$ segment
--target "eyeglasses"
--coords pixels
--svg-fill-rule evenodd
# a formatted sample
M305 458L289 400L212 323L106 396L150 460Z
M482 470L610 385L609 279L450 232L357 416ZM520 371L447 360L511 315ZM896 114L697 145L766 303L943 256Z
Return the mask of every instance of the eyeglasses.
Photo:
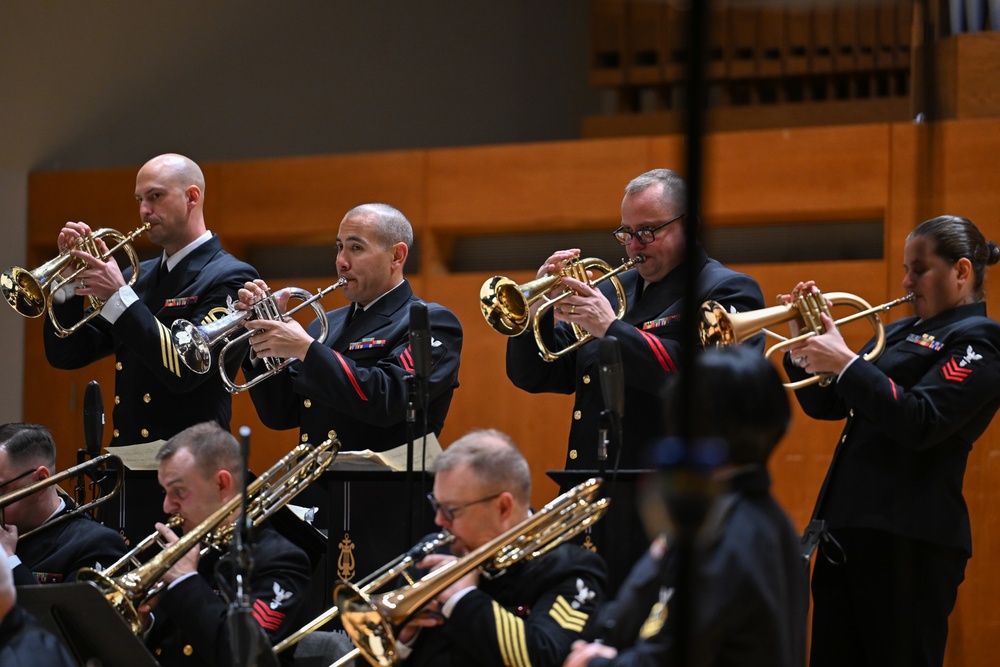
M682 213L662 223L655 227L650 227L640 229L633 232L625 229L624 225L615 230L613 234L617 241L622 245L627 245L634 235L641 244L646 245L652 243L655 239L655 232L685 216L686 214Z
M0 488L2 488L32 474L38 470L37 466L24 472L9 480L0 483Z
M449 522L455 521L455 514L459 511L474 505L490 501L500 496L501 492L471 502L456 506L448 507L441 505L432 493L427 494L427 499L435 513L440 512L445 519Z

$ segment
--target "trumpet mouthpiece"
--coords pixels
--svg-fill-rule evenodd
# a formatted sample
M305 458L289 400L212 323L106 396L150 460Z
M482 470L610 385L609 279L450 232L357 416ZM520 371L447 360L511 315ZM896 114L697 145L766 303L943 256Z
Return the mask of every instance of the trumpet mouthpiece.
M637 253L632 259L633 263L638 264L639 264L643 263L646 259L645 255L641 253Z

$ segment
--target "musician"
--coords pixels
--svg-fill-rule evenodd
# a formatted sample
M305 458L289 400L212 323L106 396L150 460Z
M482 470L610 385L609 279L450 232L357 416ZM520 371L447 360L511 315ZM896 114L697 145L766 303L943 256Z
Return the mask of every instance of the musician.
M56 484L49 484L27 497L4 506L5 525L0 526L0 543L9 555L7 559L17 585L46 584L75 581L78 570L84 567L99 569L118 560L126 552L126 545L118 532L97 522L86 512L74 512L77 503L62 493ZM6 494L47 479L55 472L56 451L52 436L45 427L37 424L12 423L0 426L0 494ZM26 537L18 537L35 530Z
M141 611L152 612L153 620L145 640L161 665L231 665L231 627L227 623L228 605L218 593L217 567L221 558L215 550L201 558L197 546L162 576L168 588ZM192 530L242 491L242 465L238 443L232 435L214 423L207 422L187 428L166 442L157 453L159 482L166 494L163 504L164 513L183 516L185 529ZM265 523L253 530L253 563L249 581L253 618L272 643L296 629L296 617L309 587L310 565L307 554ZM218 569L224 585L232 591L235 572L232 563L227 559ZM158 522L156 527L169 545L179 539L173 530Z
M369 203L353 208L341 221L337 238L336 274L347 281L340 291L352 304L326 314L329 327L327 340L316 340L320 324L315 321L306 329L293 320L254 319L245 326L257 332L250 340L255 357L298 358L287 370L249 390L263 424L275 429L300 428L300 441L318 443L336 436L350 449L384 451L407 443L406 411L409 397L406 378L414 372L414 355L410 345L410 306L418 301L402 271L414 239L411 224L401 211L387 204ZM429 432L440 434L458 381L462 334L460 321L445 306L429 303L431 369L428 385L429 405L426 410ZM263 281L254 281L240 290L241 306L247 308L269 288ZM263 373L264 364L248 359L243 368L248 379ZM416 420L414 436L424 435L422 418Z
M971 526L961 487L969 453L1000 407L1000 324L987 317L983 283L987 266L1000 261L1000 249L965 217L941 216L922 222L908 235L904 248L902 289L915 295L914 314L885 327L885 350L876 360L866 361L848 348L830 318L822 315L827 333L809 338L791 349L783 363L793 381L818 373L832 374L836 381L825 387L813 385L795 391L806 414L817 419L847 419L814 510L814 520L824 521L828 533L816 561L812 584L814 606L811 665L875 664L942 665L949 620L971 551ZM785 302L816 286L811 281L798 284ZM872 350L872 340L860 352Z
M399 634L400 650L407 665L462 665L543 667L560 664L605 593L605 568L600 556L578 546L564 543L543 556L508 567L501 575L489 577L475 569L437 595L420 616L405 626ZM429 498L436 513L434 522L457 537L451 548L454 555L432 555L424 559L423 566L434 567L483 545L529 517L530 474L527 462L507 436L495 430L475 431L454 442L435 460L434 494Z
M44 665L48 667L75 667L76 663L56 637L39 626L31 614L16 604L17 596L9 564L0 549L0 665L11 667L18 665Z
M697 439L717 438L728 448L727 462L711 473L712 481L719 489L706 516L695 536L686 577L680 580L676 528L669 523L665 489L658 474L648 477L643 495L647 531L655 537L646 555L635 565L614 601L601 607L593 627L599 631L587 641L576 642L563 667L709 665L803 667L805 663L806 619L808 604L808 570L800 557L799 536L786 514L771 495L767 462L790 422L789 402L775 367L755 351L737 346L708 351L694 360L690 389L690 432ZM676 589L687 585L688 614L682 623ZM676 404L683 387L678 376L670 381L666 399ZM677 651L679 630L686 632L687 660L681 664ZM679 425L674 420L667 431L676 437Z
M654 169L635 178L627 185L621 207L621 226L613 233L631 258L646 257L636 268L619 275L629 304L622 320L616 319L617 305L609 280L594 288L567 276L560 282L576 292L548 313L540 326L550 350L562 349L575 341L570 324L577 324L597 338L616 336L620 345L625 384L624 443L620 455L619 468L638 468L641 447L661 433L666 415L660 393L664 380L677 369L686 323L679 322L685 292L683 263L686 245L682 223L687 202L686 183L678 174L667 169ZM566 460L566 469L596 469L599 420L604 407L599 378L598 346L590 343L550 363L541 359L533 337L523 336L508 339L506 365L508 376L517 387L533 393L550 392L576 395ZM716 300L728 310L747 311L764 307L759 285L750 277L727 269L698 247L696 301ZM556 252L539 268L538 277L558 274L566 261L580 253L576 248Z
M166 439L188 426L212 419L228 430L231 416L231 397L216 373L194 374L180 362L170 334L170 325L181 318L199 324L225 314L227 297L235 297L240 285L257 277L256 270L225 252L217 235L207 230L204 215L205 179L199 166L187 157L169 153L151 159L137 173L135 194L141 220L151 225L147 237L163 250L161 257L141 262L138 280L130 286L114 258L104 261L74 247L80 237L92 233L88 224L68 221L58 235L59 251L67 250L90 267L81 274L74 288L61 289L55 299L69 298L55 309L63 326L81 320L89 295L107 301L98 316L66 339L57 337L52 323L46 319L44 337L47 360L56 368L75 370L114 353L116 360L115 392L111 447ZM98 239L97 247L105 254L108 246ZM236 372L239 362L235 355L230 370Z

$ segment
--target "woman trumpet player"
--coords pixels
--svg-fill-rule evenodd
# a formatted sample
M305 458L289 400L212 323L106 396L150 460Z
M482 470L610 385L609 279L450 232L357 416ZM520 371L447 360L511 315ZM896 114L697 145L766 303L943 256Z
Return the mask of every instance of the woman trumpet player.
M920 223L905 240L903 289L913 294L915 315L886 326L886 347L881 357L868 363L848 348L830 318L822 315L826 331L792 347L783 362L791 380L813 373L831 374L836 381L825 387L814 384L795 391L800 404L811 418L847 420L813 513L813 522L826 522L812 581L814 608L810 665L877 664L942 665L949 619L971 550L970 520L961 489L969 452L1000 406L1000 324L986 316L983 285L986 267L1000 261L1000 249L964 217L942 216ZM787 304L816 286L810 281L797 284L792 293L778 298Z

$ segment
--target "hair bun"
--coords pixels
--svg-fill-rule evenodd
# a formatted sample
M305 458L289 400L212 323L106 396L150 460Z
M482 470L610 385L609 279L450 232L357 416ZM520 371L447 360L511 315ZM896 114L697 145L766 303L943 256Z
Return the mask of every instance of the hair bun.
M987 258L986 265L992 265L998 263L1000 260L1000 248L992 241L988 241L987 246Z

